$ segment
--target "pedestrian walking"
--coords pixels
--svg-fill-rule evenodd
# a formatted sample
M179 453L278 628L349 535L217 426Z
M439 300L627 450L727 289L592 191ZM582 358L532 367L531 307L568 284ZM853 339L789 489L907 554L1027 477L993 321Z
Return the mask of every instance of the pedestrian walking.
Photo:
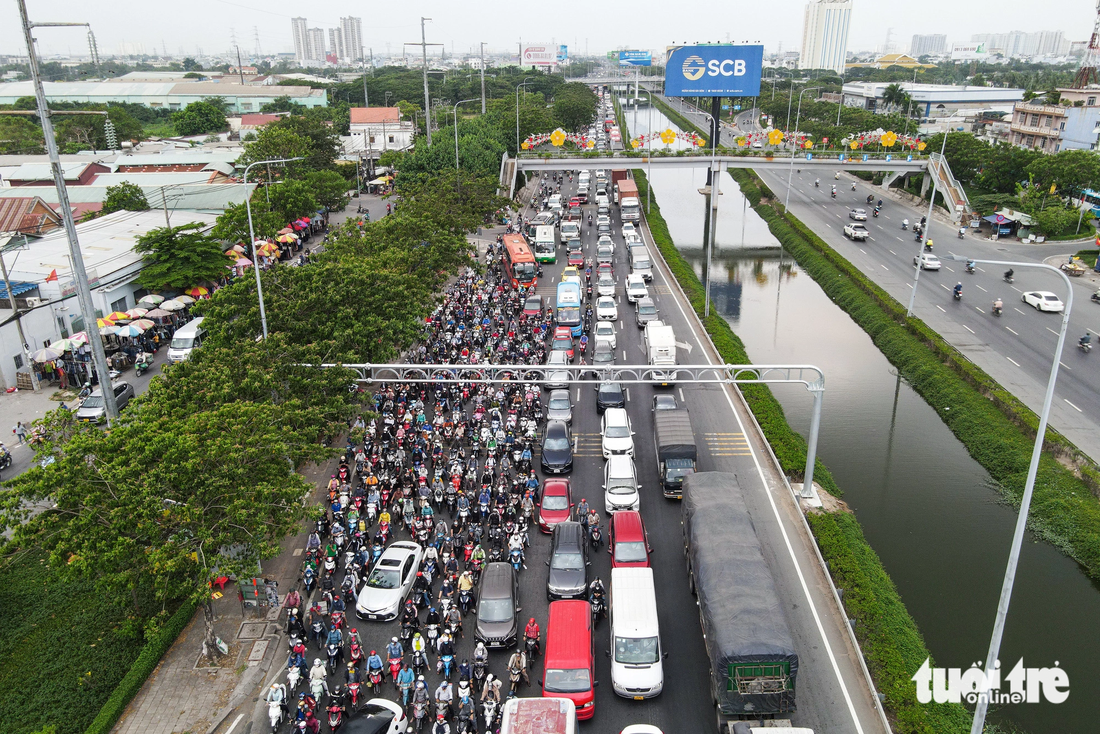
M17 437L19 444L24 444L26 437L27 433L27 429L25 425L20 421L18 421L13 431Z

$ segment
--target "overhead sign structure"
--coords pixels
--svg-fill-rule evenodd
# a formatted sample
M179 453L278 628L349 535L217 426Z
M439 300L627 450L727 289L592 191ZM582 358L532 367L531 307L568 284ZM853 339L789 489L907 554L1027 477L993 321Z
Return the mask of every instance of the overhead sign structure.
M620 66L652 66L652 51L643 51L625 50L619 52L618 57Z
M524 47L521 59L522 65L544 65L551 66L556 64L559 47L551 44L534 44Z
M676 48L669 54L665 74L665 96L701 96L705 97L748 96L759 96L763 54L763 45L699 45Z

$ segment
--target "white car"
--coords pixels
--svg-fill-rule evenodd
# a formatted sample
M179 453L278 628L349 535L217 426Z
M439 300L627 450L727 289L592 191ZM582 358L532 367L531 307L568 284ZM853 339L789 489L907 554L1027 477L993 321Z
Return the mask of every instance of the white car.
M922 253L918 256L914 257L914 265L919 267L923 270L935 270L937 271L941 269L941 263L937 256L930 253Z
M637 231L635 227L632 223L628 222L623 224L622 229L622 233L625 238L637 237Z
M1043 291L1033 291L1022 294L1022 302L1033 307L1038 311L1057 312L1064 312L1064 304L1057 295L1051 292Z
M627 298L630 303L636 303L639 299L648 297L649 295L644 279L641 275L633 274L628 276L626 284L626 292Z
M609 275L601 275L597 283L597 288L598 296L603 297L611 297L615 295L616 283L613 277Z
M614 252L614 242L610 236L606 235L603 235L598 238L597 247L604 246L608 246L612 248L612 252Z
M555 370L547 372L547 382L543 385L544 389L563 389L568 387L568 381L570 378L570 373L566 370ZM568 352L564 350L552 350L549 354L546 363L548 367L564 366L570 363Z
M596 314L598 320L609 320L614 321L618 319L617 308L616 304L613 298L607 296L603 296L597 299Z
M634 453L633 431L631 429L628 415L624 408L607 408L604 413L601 420L602 452L605 459L609 458L613 455L623 454L633 457Z
M603 487L605 494L605 511L609 516L614 512L622 510L640 510L640 490L642 486L638 483L636 469L633 459L626 455L613 455L605 462Z
M594 338L594 342L608 341L613 349L617 347L617 341L614 323L607 321L598 321L595 325Z
M377 734L405 734L409 727L409 720L401 706L395 702L384 698L373 698L360 705L354 715L354 726L357 731L370 732Z
M390 544L378 559L359 593L356 605L356 614L361 620L387 621L397 618L413 584L423 555L423 550L420 545L407 541L398 541Z

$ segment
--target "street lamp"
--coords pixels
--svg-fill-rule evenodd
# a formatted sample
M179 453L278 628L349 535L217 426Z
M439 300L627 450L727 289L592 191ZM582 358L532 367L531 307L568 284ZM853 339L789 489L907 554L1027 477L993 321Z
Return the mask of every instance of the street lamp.
M930 240L929 233L932 221L932 210L937 190L937 177L932 175L933 186L927 215L925 219L925 225L922 238L919 240L921 249L918 250L918 258L920 257L924 244ZM912 315L915 301L917 285L918 285L921 268L917 266L912 291L907 312L907 317ZM941 146L941 161L945 150L946 140L950 130L945 129L943 142ZM930 155L928 163L929 169L929 174L931 174L931 167L934 163Z
M782 67L776 67L771 70L773 72L771 77L772 81L772 90L771 99L774 100L776 77L777 73L781 71L789 73L792 81L793 81L793 73L789 70Z
M792 146L792 155L790 160L788 184L784 206L784 211L788 209L790 191L793 174L793 164L798 148ZM798 111L796 115L796 121L795 132L792 144L797 145L798 141L798 128L800 117L800 108L803 94L809 91L816 91L821 89L821 87L812 87L801 91L799 97Z
M384 92L385 100L385 106L388 107L388 101L391 96L393 96L393 93L389 91Z
M458 144L459 140L458 135L458 128L457 107L464 103L480 100L480 97L458 101L454 106L454 112L453 110L455 129L455 142L456 164L456 172L459 172L459 149Z
M710 183L711 205L709 224L706 274L705 291L704 318L709 317L711 268L712 253L715 246L718 209L719 181L720 175L717 165L716 151L717 135L712 135L712 150ZM700 109L698 113L708 117L714 122L713 131L719 131L719 122L714 116Z
M256 281L261 320L263 337L267 339L268 335L265 306L263 297L259 263L256 252L254 230L250 204L250 197L246 190L246 210L248 218L250 242L253 258L253 265ZM243 176L243 182L246 187L249 168L257 165L276 163L286 163L303 159L303 156L287 159L274 159L255 162L246 166Z
M516 86L516 155L519 156L520 149L519 140L519 109L520 107L519 102L520 98L519 96L520 88L527 84L530 77L525 77L523 82L522 82Z

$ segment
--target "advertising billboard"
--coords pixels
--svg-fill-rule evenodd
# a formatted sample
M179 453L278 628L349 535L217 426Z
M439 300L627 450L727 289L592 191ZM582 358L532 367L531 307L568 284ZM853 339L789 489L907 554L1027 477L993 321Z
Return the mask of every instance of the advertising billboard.
M557 55L559 47L551 44L532 44L523 48L523 52L521 58L521 65L553 65L557 63Z
M760 87L763 52L763 45L699 45L676 48L669 54L665 74L665 96L758 96Z
M556 59L557 63L566 63L568 60L568 45L559 45L558 47Z
M975 60L987 58L986 48L984 43L977 44L954 44L951 51L951 60Z
M625 50L618 53L619 66L652 66L652 51L637 51Z

